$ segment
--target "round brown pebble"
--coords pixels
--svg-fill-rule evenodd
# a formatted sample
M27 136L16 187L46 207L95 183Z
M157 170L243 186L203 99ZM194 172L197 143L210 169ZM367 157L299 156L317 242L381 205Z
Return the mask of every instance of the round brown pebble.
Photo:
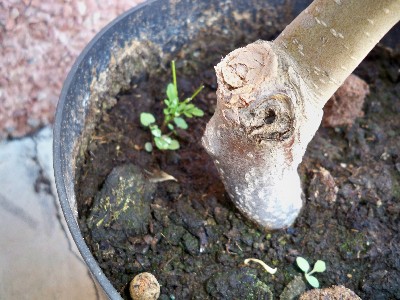
M160 286L156 278L153 274L146 272L138 274L134 277L130 284L130 294L133 300L155 300L159 298L160 292Z

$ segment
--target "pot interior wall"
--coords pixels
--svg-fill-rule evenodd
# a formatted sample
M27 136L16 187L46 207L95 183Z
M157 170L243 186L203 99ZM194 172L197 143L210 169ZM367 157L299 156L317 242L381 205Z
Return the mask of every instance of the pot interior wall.
M113 97L133 81L146 75L151 66L143 62L151 55L154 63L162 63L171 59L183 47L198 36L199 32L211 32L217 28L230 34L232 23L241 24L245 33L255 29L255 39L243 37L241 42L248 43L258 38L271 39L305 7L310 1L270 0L216 0L202 1L176 0L174 1L149 1L129 11L110 24L99 33L85 49L75 63L64 85L57 110L54 137L54 155L56 182L60 200L66 220L79 249L92 272L111 299L120 299L119 295L106 278L84 242L77 223L78 207L75 191L75 166L85 148L87 139L100 116L100 108L113 105ZM397 27L385 39L392 47L398 40L399 27ZM125 66L120 68L119 64Z

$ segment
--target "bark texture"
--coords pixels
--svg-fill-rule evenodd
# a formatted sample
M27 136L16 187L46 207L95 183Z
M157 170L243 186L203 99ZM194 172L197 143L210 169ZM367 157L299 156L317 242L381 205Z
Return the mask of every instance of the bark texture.
M308 144L318 127L322 117L322 109L318 108L315 101L310 101L310 90L301 77L296 63L278 47L272 43L260 41L234 51L227 56L216 68L218 83L218 102L215 114L207 126L202 143L213 158L230 196L240 210L252 220L265 227L271 229L286 227L293 223L302 206L300 181L296 170Z
M300 66L304 80L312 87L322 108L337 89L381 39L400 19L400 0L317 0L301 13L279 36L273 43L284 48Z
M203 144L213 159L230 196L241 212L258 224L268 229L284 228L291 225L302 208L301 189L297 168L311 139L320 125L323 107L326 102L378 41L400 18L400 0L369 1L316 0L297 18L292 22L274 42L259 41L242 48L237 49L226 56L216 67L218 86L217 96L218 100L216 111L206 128L203 139Z

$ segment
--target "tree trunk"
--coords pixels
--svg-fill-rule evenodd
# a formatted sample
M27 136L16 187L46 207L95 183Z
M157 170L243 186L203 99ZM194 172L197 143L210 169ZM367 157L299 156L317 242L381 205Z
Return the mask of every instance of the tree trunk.
M301 189L297 168L302 159L306 148L319 126L322 116L322 109L325 103L387 31L400 19L400 0L316 0L290 24L274 42L259 41L235 50L226 56L216 67L218 86L217 96L218 100L216 111L206 128L203 139L203 145L212 157L230 196L240 211L253 221L267 229L285 228L291 225L302 208Z

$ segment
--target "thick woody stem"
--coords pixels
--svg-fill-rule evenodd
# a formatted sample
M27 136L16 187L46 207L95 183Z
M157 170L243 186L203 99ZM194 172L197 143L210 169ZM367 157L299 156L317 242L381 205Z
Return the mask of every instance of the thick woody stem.
M258 224L270 230L290 226L294 221L302 206L300 181L296 170L308 144L318 127L322 116L322 110L315 105L315 101L303 101L311 97L309 88L299 75L295 62L279 48L272 43L260 41L234 51L227 55L216 67L218 83L218 101L215 114L207 125L203 138L203 145L212 157L228 192L232 200L243 214Z
M258 41L243 48L237 49L226 56L216 67L218 86L217 96L218 100L216 111L206 128L203 139L203 145L212 157L230 196L240 211L252 220L267 229L276 229L291 226L302 207L301 188L297 168L308 144L318 128L322 117L322 107L328 99L384 34L400 17L399 0L384 0L380 1L364 0L317 0L304 12L273 42Z
M302 72L302 77L309 84L319 101L322 107L325 103L379 41L400 19L400 0L317 0L301 13L279 36L273 43L284 48L286 53L290 55L297 63Z

